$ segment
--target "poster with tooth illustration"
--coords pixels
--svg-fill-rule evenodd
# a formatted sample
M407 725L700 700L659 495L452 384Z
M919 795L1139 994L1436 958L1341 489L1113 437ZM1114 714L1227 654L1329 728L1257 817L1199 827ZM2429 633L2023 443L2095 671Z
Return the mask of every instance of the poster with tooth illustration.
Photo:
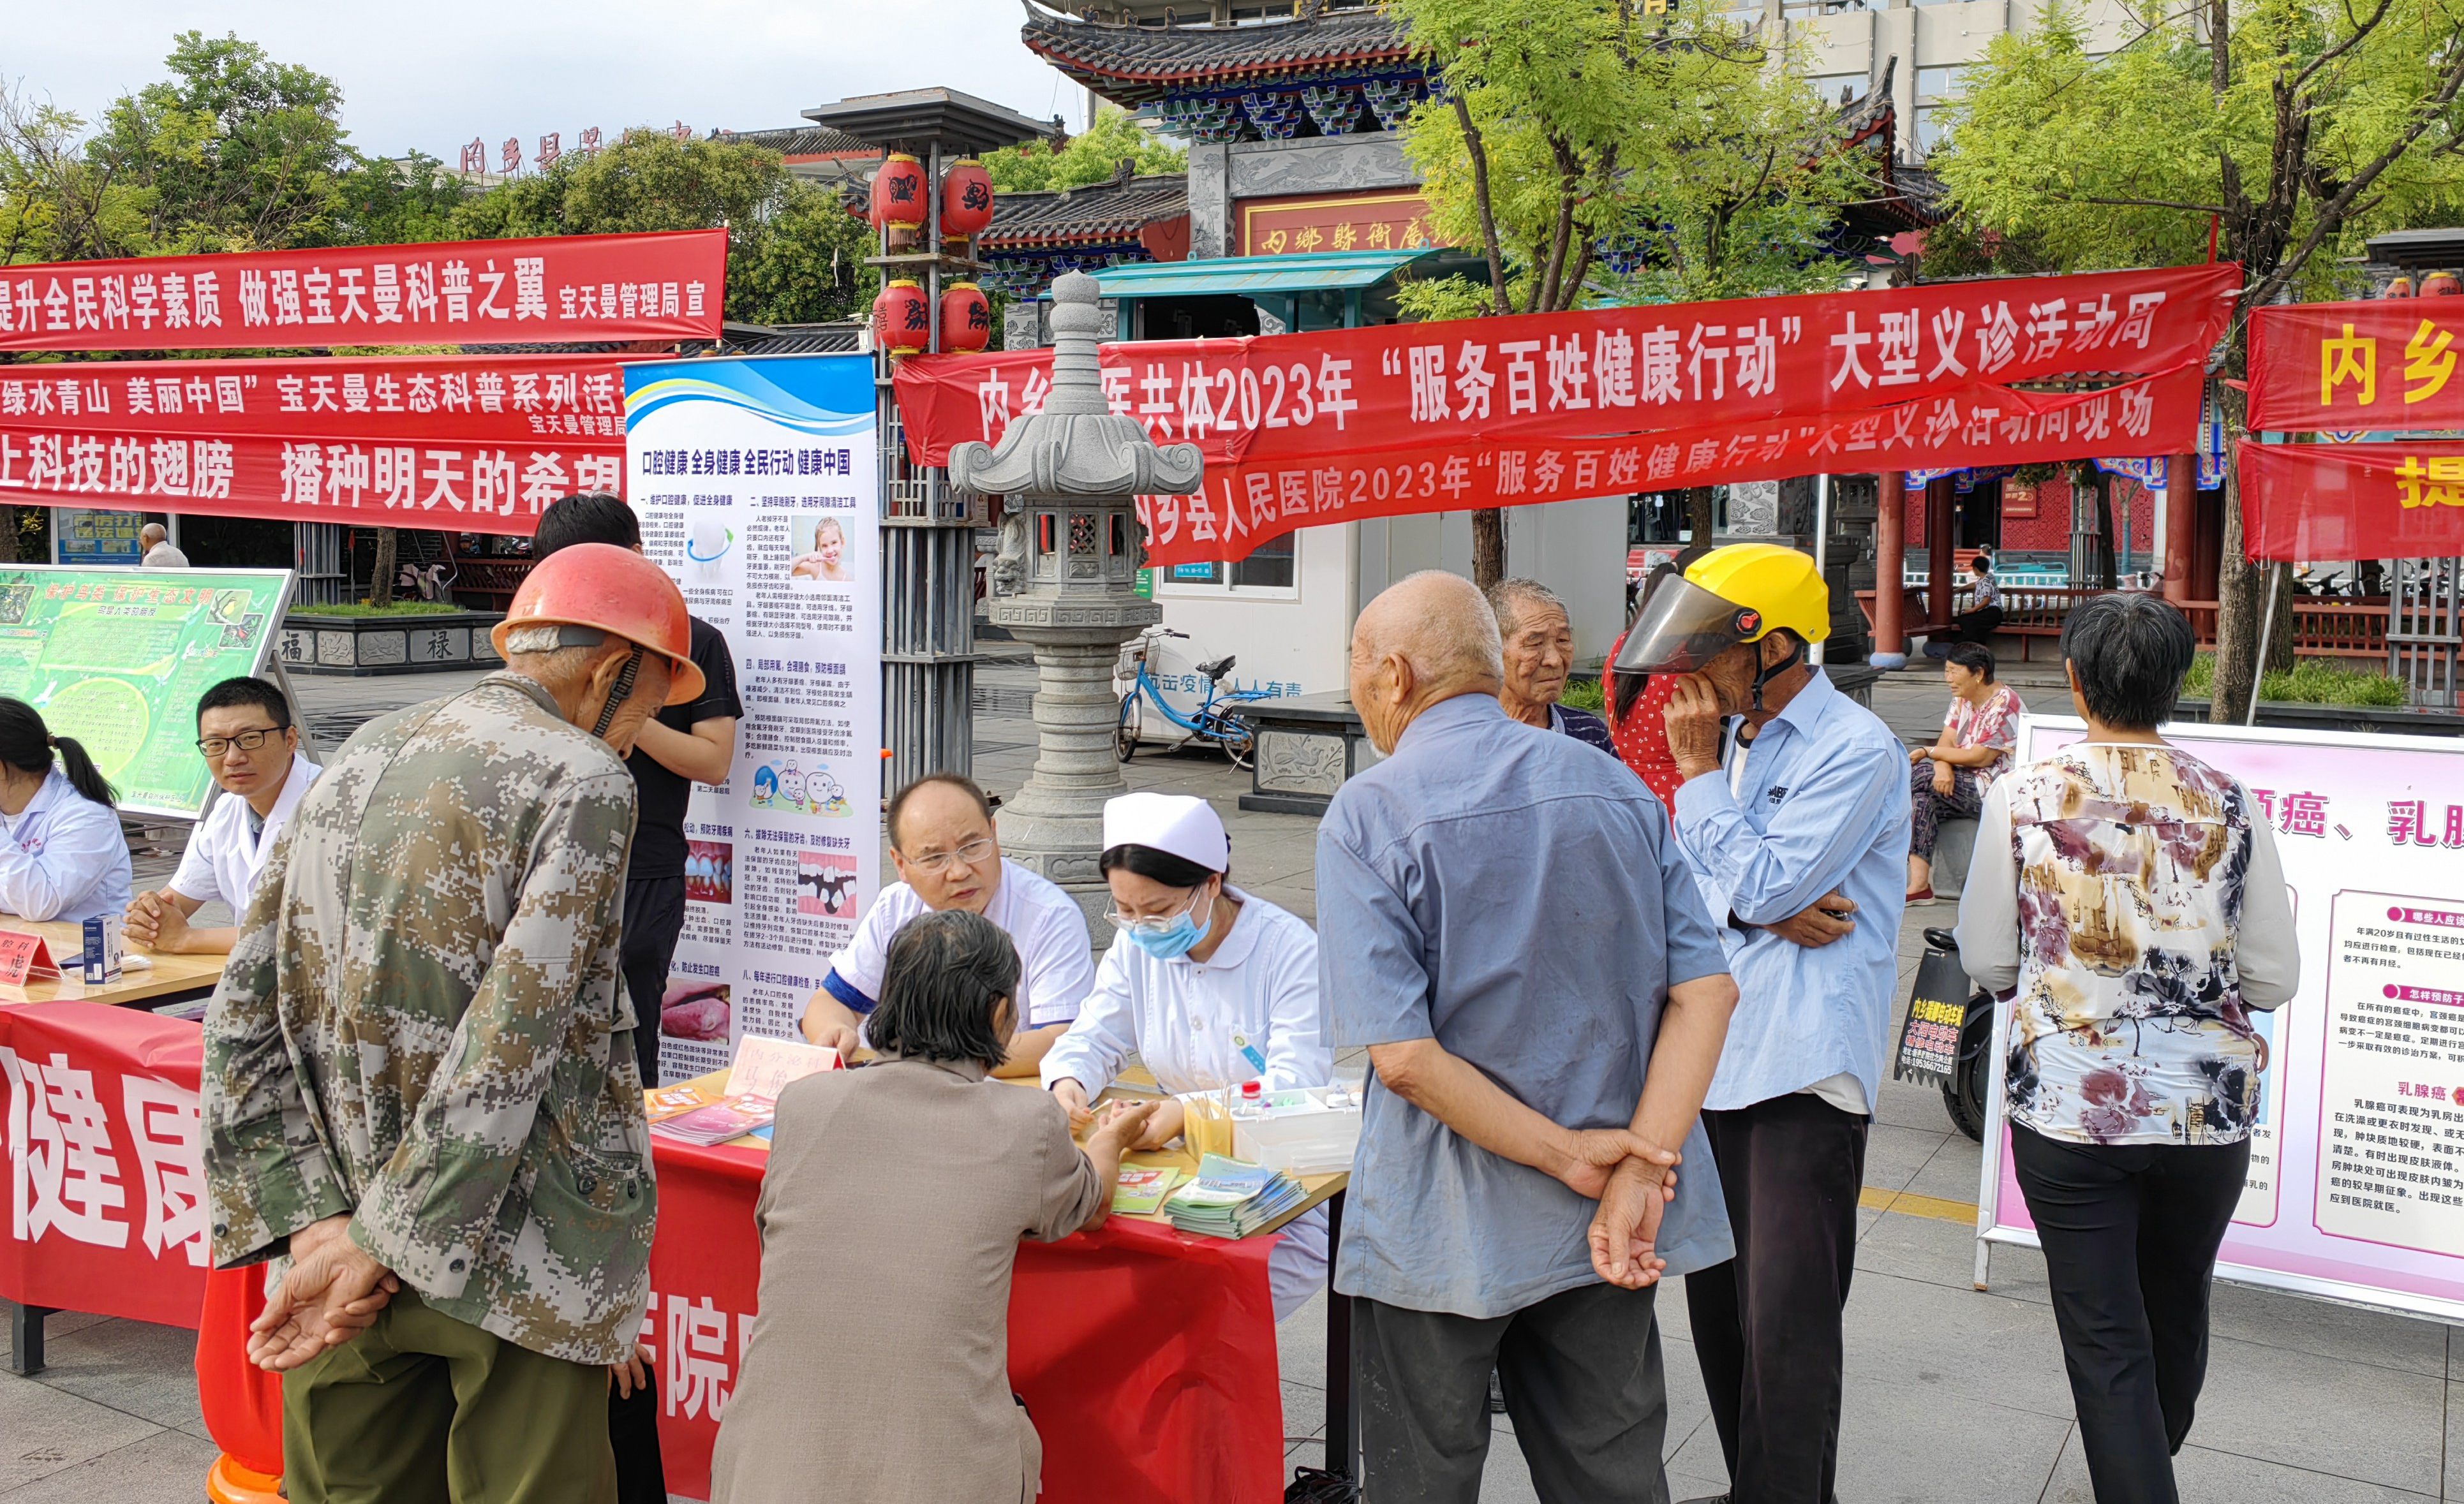
M880 590L873 369L864 356L803 356L667 362L626 369L627 492L641 519L645 551L678 581L693 613L727 635L744 710L728 784L695 789L688 815L687 917L664 997L635 1002L645 1026L661 1028L661 1075L670 1083L726 1066L740 1035L796 1036L803 1007L880 885Z

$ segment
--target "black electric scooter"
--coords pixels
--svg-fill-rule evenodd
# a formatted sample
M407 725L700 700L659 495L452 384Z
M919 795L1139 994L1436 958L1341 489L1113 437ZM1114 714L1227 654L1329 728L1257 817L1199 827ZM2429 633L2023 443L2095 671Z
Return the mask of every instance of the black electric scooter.
M1893 1072L1894 1079L1938 1081L1947 1110L1954 1124L1974 1141L1983 1141L1990 1079L1994 1002L1990 993L1975 988L1961 966L1955 938L1947 928L1928 927L1923 931L1927 947L1917 971Z

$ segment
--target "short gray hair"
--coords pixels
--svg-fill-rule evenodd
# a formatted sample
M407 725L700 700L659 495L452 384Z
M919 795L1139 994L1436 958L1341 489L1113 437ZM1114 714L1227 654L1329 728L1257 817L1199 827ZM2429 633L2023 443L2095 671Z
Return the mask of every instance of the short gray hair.
M2063 621L2059 647L2077 676L2080 696L2091 714L2108 726L2130 730L2151 730L2171 718L2182 683L2195 661L2197 644L2194 631L2179 610L2153 594L2116 591L2095 596L2071 608Z
M1571 614L1562 599L1553 591L1536 579L1517 577L1503 579L1488 588L1485 594L1502 635L1513 629L1522 608L1537 606L1554 609L1571 621Z

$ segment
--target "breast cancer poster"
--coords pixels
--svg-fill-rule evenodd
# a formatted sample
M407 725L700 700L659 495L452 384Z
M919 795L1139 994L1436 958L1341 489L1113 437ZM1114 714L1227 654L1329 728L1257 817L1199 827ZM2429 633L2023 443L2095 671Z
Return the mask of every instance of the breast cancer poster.
M664 997L635 1007L660 1029L663 1085L726 1066L741 1035L794 1036L804 1003L879 887L882 599L873 375L869 358L848 355L667 362L626 369L628 490L642 522L645 551L679 582L692 611L729 638L744 709L728 784L695 788L688 817L687 917Z
M2271 1051L2245 1191L2219 1258L2219 1276L2455 1321L2464 1319L2464 743L2425 737L2180 725L2163 732L2175 747L2240 779L2275 834L2291 894L2301 958L2300 989L2279 1011L2255 1015ZM2035 1228L2009 1161L2000 1078L2008 1012L1997 1022L1992 1106L1980 1195L1980 1237L2033 1244ZM2084 734L2073 718L2035 717L2021 730L2019 760L2041 758Z

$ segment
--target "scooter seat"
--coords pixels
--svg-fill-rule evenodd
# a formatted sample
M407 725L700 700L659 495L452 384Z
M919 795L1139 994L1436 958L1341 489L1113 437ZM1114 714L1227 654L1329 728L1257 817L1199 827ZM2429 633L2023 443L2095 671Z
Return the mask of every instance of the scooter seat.
M1929 947L1940 950L1956 952L1958 948L1952 930L1946 928L1928 926L1923 930L1924 937Z

